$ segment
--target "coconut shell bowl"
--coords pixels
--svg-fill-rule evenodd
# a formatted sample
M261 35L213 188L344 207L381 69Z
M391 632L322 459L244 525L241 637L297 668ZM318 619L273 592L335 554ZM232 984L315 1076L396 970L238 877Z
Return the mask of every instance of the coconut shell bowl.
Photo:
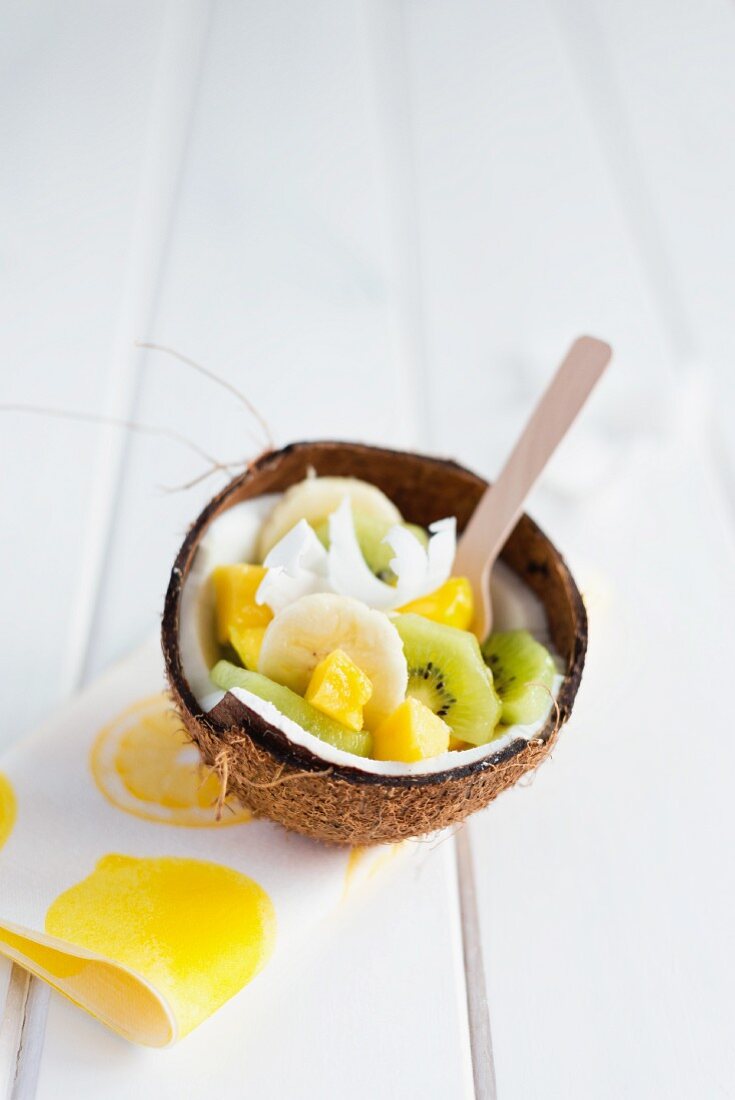
M483 807L541 763L550 752L571 711L582 674L587 642L587 621L581 595L559 551L529 517L523 513L504 546L500 559L536 594L546 612L550 641L564 665L564 677L546 722L530 740L518 738L493 751L491 742L483 759L426 774L378 774L361 768L359 756L352 767L326 763L229 693L205 714L185 676L179 635L183 591L202 538L213 520L235 504L269 493L282 492L314 470L320 475L352 476L375 484L395 502L405 519L425 527L446 516L455 516L461 533L488 485L482 478L451 461L348 442L302 442L263 454L210 501L189 530L178 554L167 591L162 627L162 640L167 676L175 707L205 764L219 771L225 792L261 815L298 832L333 844L360 845L400 841L452 826Z

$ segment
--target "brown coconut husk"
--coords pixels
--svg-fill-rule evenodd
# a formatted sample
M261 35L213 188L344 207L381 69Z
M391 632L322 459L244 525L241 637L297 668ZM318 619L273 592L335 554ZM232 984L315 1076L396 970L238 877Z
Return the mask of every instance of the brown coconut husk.
M161 640L173 702L205 762L227 778L222 787L256 812L300 833L334 843L367 845L419 836L451 825L478 811L546 759L562 727L570 715L582 674L587 642L587 620L581 596L560 553L530 518L524 514L503 549L502 560L537 594L546 610L552 644L567 664L564 681L546 725L532 741L517 740L484 759L435 774L387 776L366 772L358 766L332 766L302 747L292 744L285 734L228 693L210 713L203 713L183 674L178 637L182 589L203 534L213 519L232 505L266 493L280 491L303 479L311 467L321 475L357 476L378 486L394 501L408 521L423 525L454 514L462 531L488 483L455 462L352 443L306 441L264 454L213 498L190 529L174 564L165 603Z

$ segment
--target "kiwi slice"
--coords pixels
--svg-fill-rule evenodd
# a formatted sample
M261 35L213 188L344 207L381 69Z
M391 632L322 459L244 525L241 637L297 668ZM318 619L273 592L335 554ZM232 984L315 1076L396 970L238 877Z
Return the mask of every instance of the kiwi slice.
M397 579L390 566L395 551L383 540L393 525L382 519L354 510L353 515L356 536L366 562L373 573L386 583L392 583ZM324 546L329 549L329 521L328 517L313 524L314 531ZM428 544L428 533L423 527L405 522L402 526L411 531L424 547Z
M408 613L393 615L392 620L402 639L409 672L407 694L420 700L449 725L455 738L478 746L492 740L500 717L501 705L474 635L469 632L434 622L418 615Z
M483 658L492 672L495 687L502 701L502 722L507 725L528 724L536 721L543 716L548 708L550 699L549 694L556 672L555 663L549 651L526 630L520 629L491 634L482 646Z
M354 732L321 712L292 690L261 674L238 667L225 660L219 660L210 673L213 683L225 692L235 687L241 688L273 704L279 712L322 740L336 748L359 756L370 757L372 750L372 735L367 731Z

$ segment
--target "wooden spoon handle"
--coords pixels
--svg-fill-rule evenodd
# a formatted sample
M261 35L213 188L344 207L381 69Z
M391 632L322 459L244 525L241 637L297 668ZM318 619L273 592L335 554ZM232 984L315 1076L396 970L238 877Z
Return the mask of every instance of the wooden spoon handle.
M526 497L557 446L568 430L609 362L612 352L608 344L588 336L582 336L574 342L537 406L496 481L484 493L459 542L454 572L469 577L480 599L478 612L487 599L489 571L521 514ZM478 632L484 628L480 622Z

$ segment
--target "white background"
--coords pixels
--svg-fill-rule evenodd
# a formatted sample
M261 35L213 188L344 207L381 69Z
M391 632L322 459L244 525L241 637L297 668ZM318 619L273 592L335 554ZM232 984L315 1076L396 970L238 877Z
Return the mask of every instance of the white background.
M355 438L449 454L491 477L569 340L587 330L615 345L614 366L528 506L569 558L588 599L591 634L588 668L572 723L531 787L513 790L471 824L499 1097L733 1097L733 738L728 734L732 659L735 343L735 153L735 9L725 0L514 0L271 0L267 3L141 0L8 0L0 16L0 314L3 342L0 399L98 413L177 430L225 461L255 454L248 418L227 394L167 359L135 349L136 338L169 343L235 382L265 414L279 443L310 437ZM463 1097L473 1094L453 842L444 843L418 872L398 872L279 974L270 975L173 1052L139 1052L53 996L42 1056L26 1062L16 1095L38 1096L126 1096ZM177 543L216 482L182 493L161 492L200 473L202 462L175 442L122 430L0 412L0 606L2 610L2 744L24 735L63 698L155 627Z

